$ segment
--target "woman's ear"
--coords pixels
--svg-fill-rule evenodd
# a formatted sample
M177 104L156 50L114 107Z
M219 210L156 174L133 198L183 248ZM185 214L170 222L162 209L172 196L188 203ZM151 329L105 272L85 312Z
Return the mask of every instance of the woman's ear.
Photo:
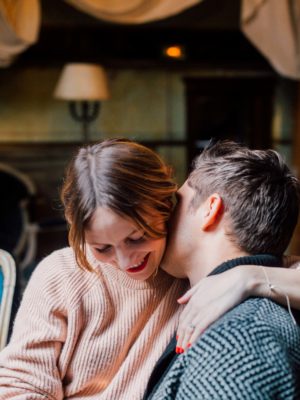
M202 216L203 222L200 229L205 230L206 230L213 227L216 223L221 215L223 210L223 202L221 197L218 193L214 193L208 197L204 203L203 208L203 218Z

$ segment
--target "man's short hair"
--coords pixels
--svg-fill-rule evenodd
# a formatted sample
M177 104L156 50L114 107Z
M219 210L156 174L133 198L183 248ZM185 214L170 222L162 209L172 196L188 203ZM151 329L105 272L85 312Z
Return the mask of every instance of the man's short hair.
M192 209L198 208L201 203L213 193L218 193L222 198L224 205L225 218L229 217L227 227L227 233L232 241L242 250L252 254L268 253L281 256L287 248L298 220L300 192L299 180L291 172L281 156L275 150L251 150L246 147L230 141L220 141L205 149L195 161L193 170L188 179L188 183L196 192L191 204Z

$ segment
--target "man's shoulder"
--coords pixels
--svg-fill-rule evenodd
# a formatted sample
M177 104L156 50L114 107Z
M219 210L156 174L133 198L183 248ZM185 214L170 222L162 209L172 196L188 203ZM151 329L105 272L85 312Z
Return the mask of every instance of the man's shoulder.
M253 343L260 339L260 334L265 335L273 336L278 339L283 338L293 342L296 340L299 345L300 337L300 325L295 325L291 316L286 308L268 299L256 298L250 298L228 312L222 317L208 328L206 332L200 338L197 344L201 344L202 339L209 336L217 338L218 333L222 335L226 340L226 335L224 337L224 333L235 333L245 337L253 335Z
M266 361L269 363L273 360L278 366L280 362L289 364L291 357L293 362L300 366L300 329L299 325L295 325L289 313L285 308L270 300L258 298L251 298L227 313L210 327L207 330L192 347L188 353L188 358L210 355L217 353L226 356L241 359L248 358Z
M295 393L300 394L300 389L296 379L300 371L300 326L295 326L290 316L286 310L277 304L265 299L250 299L232 310L210 327L188 351L181 360L181 381L188 382L180 388L180 393L188 387L190 391L200 392L203 399L245 398L249 395L257 392L263 394L264 398L275 398L277 393L288 399L294 398ZM227 388L231 392L231 396L226 397Z
M300 369L300 327L294 325L289 313L282 307L268 300L252 298L246 301L229 312L212 325L188 351L178 357L164 380L158 388L153 399L184 399L188 398L219 399L262 398L267 399L278 398L293 399L300 395L300 388L297 379Z

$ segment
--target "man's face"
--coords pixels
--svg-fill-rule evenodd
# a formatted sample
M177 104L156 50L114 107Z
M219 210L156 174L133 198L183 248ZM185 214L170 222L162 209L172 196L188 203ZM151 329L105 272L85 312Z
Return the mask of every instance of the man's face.
M188 268L188 260L193 251L196 249L199 230L200 230L197 215L197 211L195 212L191 209L190 204L195 192L188 184L186 181L177 193L178 202L171 218L168 231L168 235L167 248L161 265L164 270L170 274L179 278L184 278L187 276L184 268Z

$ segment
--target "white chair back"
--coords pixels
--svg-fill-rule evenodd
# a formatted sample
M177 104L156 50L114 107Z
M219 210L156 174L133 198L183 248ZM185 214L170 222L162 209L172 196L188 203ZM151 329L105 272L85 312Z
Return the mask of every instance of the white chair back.
M2 286L0 289L0 350L6 346L9 329L13 299L16 281L16 266L14 261L11 255L7 252L1 249L0 250L0 272L1 276L0 283Z

